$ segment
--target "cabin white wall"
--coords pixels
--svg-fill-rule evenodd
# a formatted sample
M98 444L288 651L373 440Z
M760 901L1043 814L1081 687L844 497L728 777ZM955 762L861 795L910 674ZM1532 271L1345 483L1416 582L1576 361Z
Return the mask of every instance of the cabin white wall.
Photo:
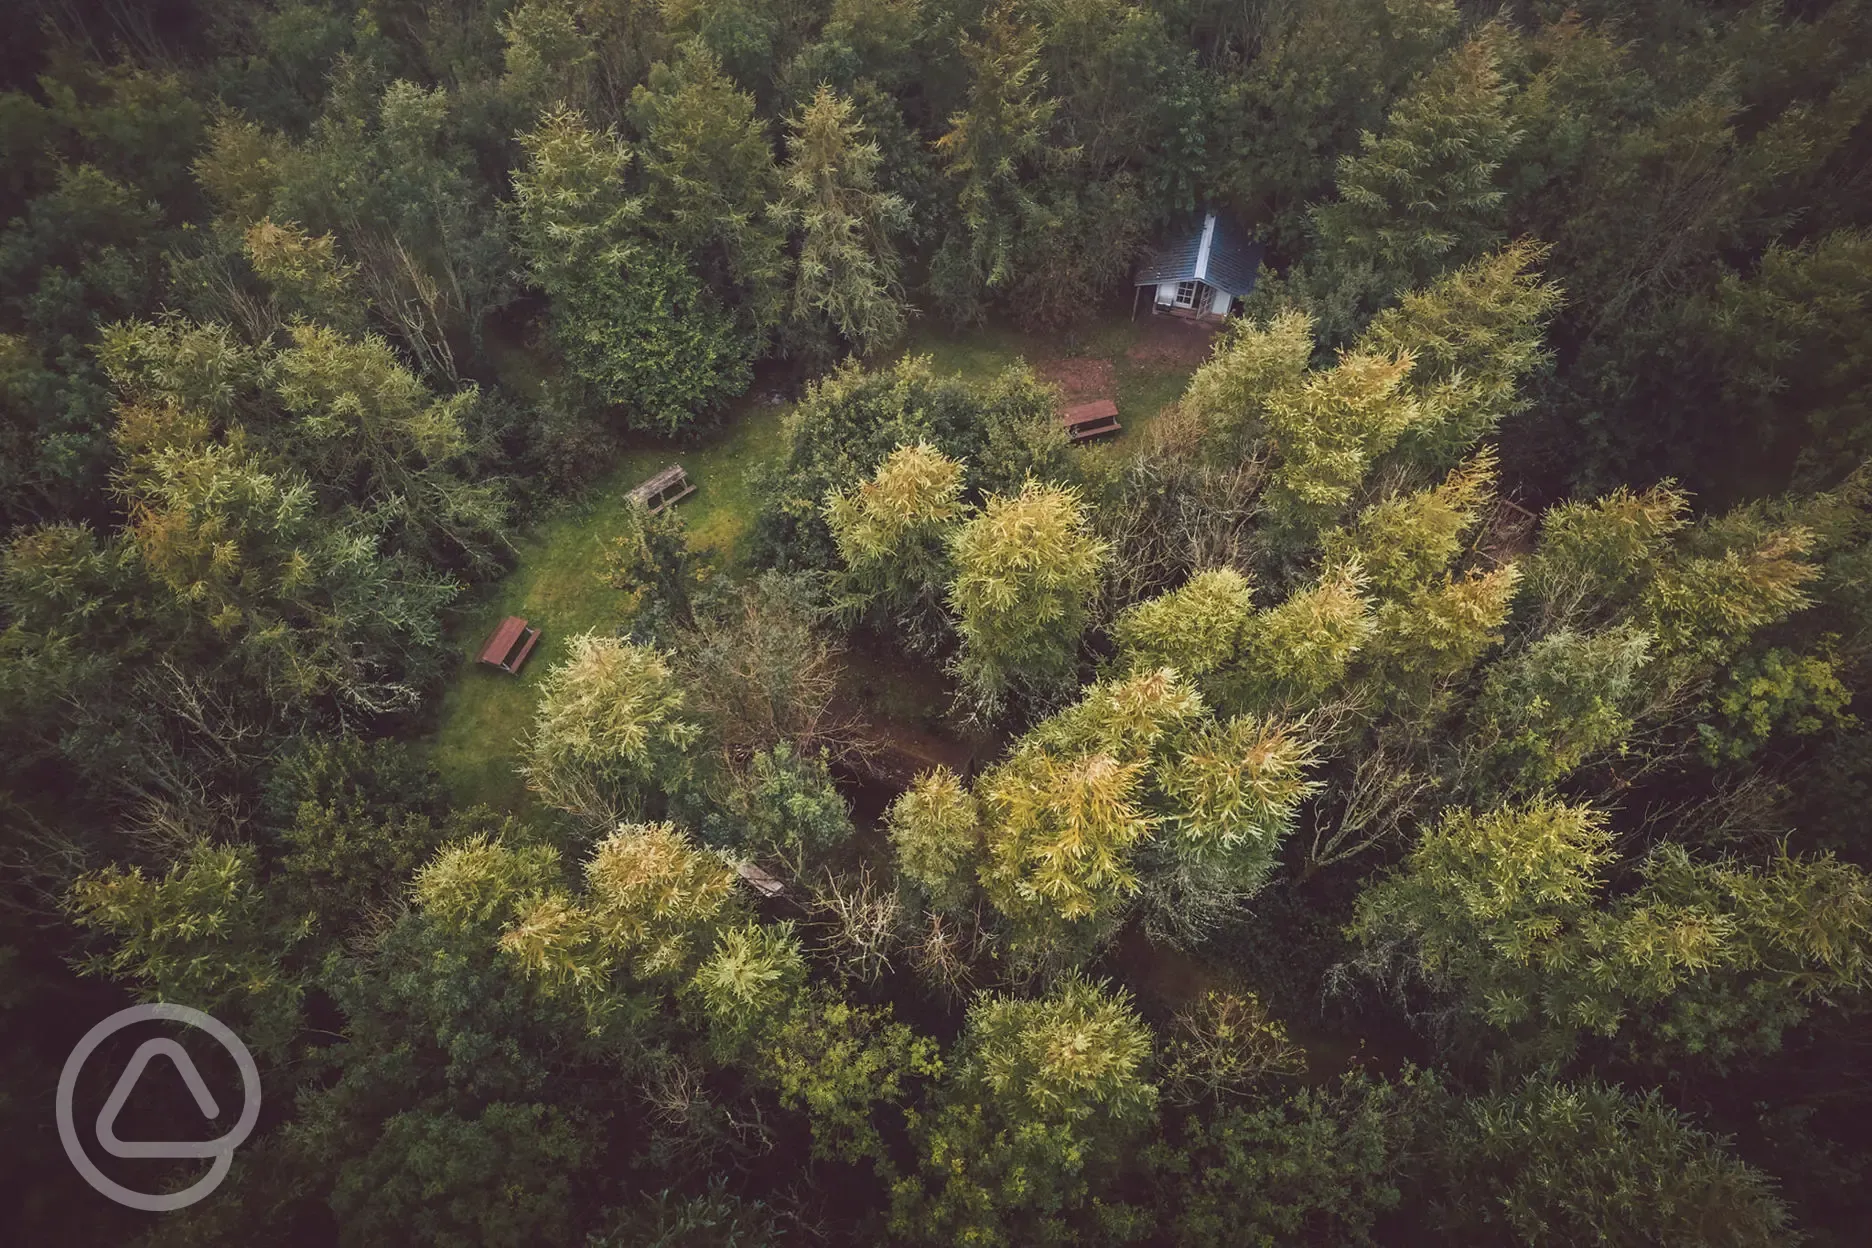
M1218 289L1213 292L1211 311L1214 315L1224 316L1228 313L1232 297L1229 293Z

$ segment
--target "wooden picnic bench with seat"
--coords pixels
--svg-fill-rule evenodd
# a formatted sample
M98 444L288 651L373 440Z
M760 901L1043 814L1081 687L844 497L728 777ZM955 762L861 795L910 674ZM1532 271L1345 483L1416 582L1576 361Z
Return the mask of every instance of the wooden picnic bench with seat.
M785 892L784 883L757 865L744 861L736 864L736 872L740 879L761 896L770 898L780 896Z
M654 514L694 492L697 487L687 478L685 470L680 464L673 464L666 467L630 491L628 497Z
M496 627L483 648L478 661L509 673L517 673L539 640L541 629L530 626L524 617L508 616Z
M1070 439L1075 443L1083 443L1102 436L1119 432L1122 427L1118 419L1117 405L1110 399L1101 399L1064 408L1059 415Z

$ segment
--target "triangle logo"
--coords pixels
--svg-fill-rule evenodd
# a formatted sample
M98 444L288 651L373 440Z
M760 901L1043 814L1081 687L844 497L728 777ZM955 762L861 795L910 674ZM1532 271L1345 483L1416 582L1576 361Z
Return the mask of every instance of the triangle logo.
M213 1156L224 1148L222 1141L122 1141L114 1133L116 1120L148 1065L158 1056L167 1058L189 1091L204 1117L211 1120L218 1116L219 1108L190 1056L175 1040L165 1038L147 1040L136 1050L99 1113L96 1130L100 1147L107 1153L118 1158L168 1158Z

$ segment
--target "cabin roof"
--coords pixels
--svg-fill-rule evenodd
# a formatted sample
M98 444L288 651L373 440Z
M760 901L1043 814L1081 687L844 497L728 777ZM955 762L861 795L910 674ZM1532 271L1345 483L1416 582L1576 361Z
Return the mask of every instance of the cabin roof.
M1234 296L1245 296L1253 290L1262 251L1231 219L1211 211L1168 232L1146 255L1134 278L1135 285L1154 285L1166 282L1200 281Z

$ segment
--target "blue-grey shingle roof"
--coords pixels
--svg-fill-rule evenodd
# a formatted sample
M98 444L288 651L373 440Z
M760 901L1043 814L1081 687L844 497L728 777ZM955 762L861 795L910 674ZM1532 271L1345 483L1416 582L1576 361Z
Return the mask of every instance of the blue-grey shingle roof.
M1138 285L1197 280L1237 297L1252 292L1263 248L1253 242L1231 221L1220 214L1210 213L1171 233L1148 252L1133 281Z

